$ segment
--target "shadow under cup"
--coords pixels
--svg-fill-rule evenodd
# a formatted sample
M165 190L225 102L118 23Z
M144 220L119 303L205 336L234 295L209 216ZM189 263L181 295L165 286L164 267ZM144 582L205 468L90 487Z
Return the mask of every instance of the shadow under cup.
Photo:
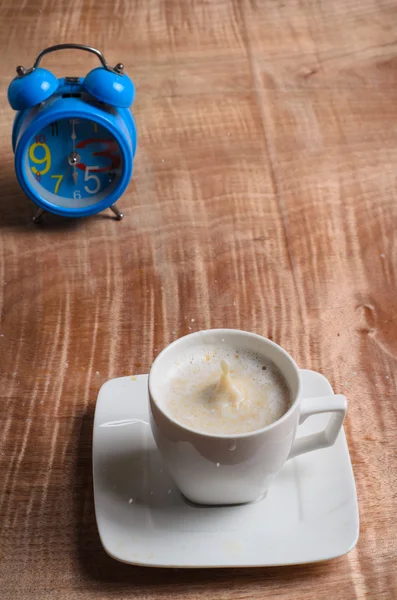
M192 333L173 342L162 351L153 363L149 376L150 423L156 443L170 473L180 490L187 499L195 503L216 505L235 504L251 502L262 496L288 457L294 439L299 417L299 404L301 393L301 378L299 369L288 353L275 343L261 336L240 330L218 329ZM231 435L197 432L179 423L167 414L163 392L168 377L178 359L198 347L202 348L206 346L229 346L236 350L246 350L260 355L274 363L286 380L291 396L291 406L281 418L264 428L250 432Z

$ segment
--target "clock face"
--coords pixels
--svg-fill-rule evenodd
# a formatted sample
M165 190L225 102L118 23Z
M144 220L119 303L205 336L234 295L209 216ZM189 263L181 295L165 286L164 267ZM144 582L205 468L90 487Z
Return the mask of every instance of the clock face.
M121 150L114 136L102 125L90 120L74 118L65 118L54 122L40 130L30 141L25 154L25 169L30 185L39 197L52 204L64 208L76 209L90 207L106 198L118 185L122 176L123 166Z

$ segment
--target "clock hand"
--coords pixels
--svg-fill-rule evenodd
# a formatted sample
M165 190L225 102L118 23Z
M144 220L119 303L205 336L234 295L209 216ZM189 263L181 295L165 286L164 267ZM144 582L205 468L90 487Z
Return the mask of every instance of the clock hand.
M79 155L75 152L71 152L68 156L68 161L69 165L73 167L73 173L72 175L75 186L77 184L78 176L77 168L76 166L79 160Z
M73 143L73 152L75 152L75 142L76 138L75 127L75 120L73 119L71 120L72 126L72 132L71 136Z
M68 156L69 164L74 167L73 168L73 175L72 173L73 180L75 185L77 185L78 178L78 174L76 165L78 161L78 155L76 152L76 141L75 122L76 124L75 119L71 119L72 127L72 133L71 135L73 147L72 153Z

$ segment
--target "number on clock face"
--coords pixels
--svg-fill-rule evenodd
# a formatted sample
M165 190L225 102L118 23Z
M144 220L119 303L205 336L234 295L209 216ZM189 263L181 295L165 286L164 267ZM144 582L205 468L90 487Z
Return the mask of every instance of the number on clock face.
M64 204L66 199L78 200L83 199L93 201L96 196L105 197L115 186L122 173L122 161L120 149L115 139L106 128L97 123L88 120L71 118L59 120L49 125L35 135L30 144L28 151L28 162L34 186L59 197L60 204Z

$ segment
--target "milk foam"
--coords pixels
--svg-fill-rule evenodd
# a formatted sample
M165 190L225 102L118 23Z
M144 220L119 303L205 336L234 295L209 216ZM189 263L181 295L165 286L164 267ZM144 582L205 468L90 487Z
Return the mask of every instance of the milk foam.
M280 418L290 407L290 392L284 377L271 361L256 353L231 347L226 344L221 346L209 345L198 346L178 358L171 368L162 390L163 406L167 413L179 422L194 430L216 434L235 434L258 430Z

